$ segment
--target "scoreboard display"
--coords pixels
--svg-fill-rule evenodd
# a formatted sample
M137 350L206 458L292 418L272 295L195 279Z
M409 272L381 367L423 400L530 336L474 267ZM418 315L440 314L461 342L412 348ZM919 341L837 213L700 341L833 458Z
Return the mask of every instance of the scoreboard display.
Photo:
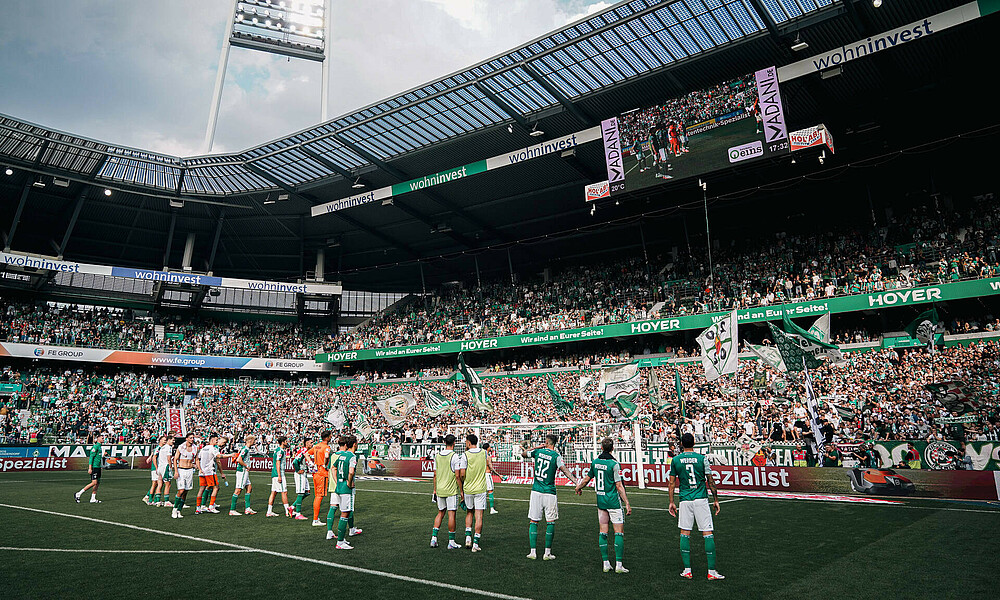
M676 180L699 176L744 162L790 153L790 145L775 67L770 67L645 108L633 110L602 122L602 130L608 173L608 195L618 195Z

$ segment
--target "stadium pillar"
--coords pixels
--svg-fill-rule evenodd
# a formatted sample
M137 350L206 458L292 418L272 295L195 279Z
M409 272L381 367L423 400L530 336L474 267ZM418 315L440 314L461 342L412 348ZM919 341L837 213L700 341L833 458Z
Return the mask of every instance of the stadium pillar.
M317 250L315 269L315 274L314 276L316 280L321 282L325 280L325 249L321 248Z
M219 216L207 267L207 272L211 273L214 267L214 262L216 257L222 230L225 218L225 208L221 208L219 214Z
M191 270L195 239L195 233L191 232L187 234L182 261L182 270Z
M30 189L32 185L32 181L29 179L24 185L18 206L15 213L11 226L7 235L5 246L5 251L10 251L13 241L14 236L22 215Z

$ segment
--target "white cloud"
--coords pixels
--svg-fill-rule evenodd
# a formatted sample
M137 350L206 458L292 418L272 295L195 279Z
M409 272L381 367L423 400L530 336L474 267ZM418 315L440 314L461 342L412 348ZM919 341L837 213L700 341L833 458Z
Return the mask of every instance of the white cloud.
M0 112L70 132L118 144L178 155L200 154L216 73L223 29L231 7L226 1L180 0L154 4L124 0L80 0L72 3L22 2L5 7L5 18L0 21ZM334 0L330 114L334 117L455 71L516 46L609 5L608 1L572 0L369 0L364 3ZM320 121L320 64L234 48L231 53L214 152L235 151L314 125Z

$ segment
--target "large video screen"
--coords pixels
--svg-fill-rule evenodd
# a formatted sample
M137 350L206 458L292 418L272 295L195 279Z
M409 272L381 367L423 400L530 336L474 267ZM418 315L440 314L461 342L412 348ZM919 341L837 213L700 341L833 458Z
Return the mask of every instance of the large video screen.
M670 181L699 176L744 162L789 153L789 141L775 68L771 67L646 108L634 110L603 122L602 126L611 195L634 191Z

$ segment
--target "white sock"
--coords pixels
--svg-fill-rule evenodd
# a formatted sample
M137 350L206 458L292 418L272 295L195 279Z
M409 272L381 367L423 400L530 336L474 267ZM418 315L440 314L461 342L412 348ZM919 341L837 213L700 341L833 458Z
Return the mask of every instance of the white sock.
M267 512L273 512L273 505L269 504L268 507Z
M96 499L96 493L92 493L91 497L92 499Z
M621 568L623 567L622 562L618 561L616 563L616 568Z
M78 496L82 495L86 490L86 488L82 488L76 495Z
M286 510L286 513L289 507L289 504L285 503L284 505L284 509Z
M604 567L606 568L610 568L610 566L611 566L609 561L605 560L603 564Z

